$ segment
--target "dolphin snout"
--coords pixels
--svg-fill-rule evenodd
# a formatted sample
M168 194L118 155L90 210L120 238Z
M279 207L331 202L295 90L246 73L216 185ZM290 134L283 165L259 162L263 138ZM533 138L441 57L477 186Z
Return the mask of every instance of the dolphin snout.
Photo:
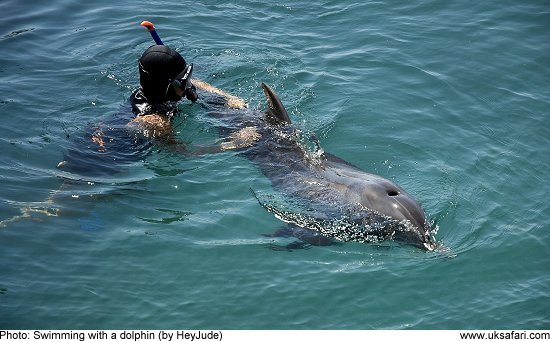
M397 241L417 247L424 250L431 251L435 250L437 246L430 235L429 228L425 227L420 228L416 226L412 226L408 224L404 224L402 227L397 229L394 234L393 239Z
M403 190L388 189L388 198L392 203L391 208L388 213L392 217L398 220L405 221L409 221L403 224L403 227L395 231L394 239L432 252L436 247L430 235L431 226L425 215L423 210L419 203Z

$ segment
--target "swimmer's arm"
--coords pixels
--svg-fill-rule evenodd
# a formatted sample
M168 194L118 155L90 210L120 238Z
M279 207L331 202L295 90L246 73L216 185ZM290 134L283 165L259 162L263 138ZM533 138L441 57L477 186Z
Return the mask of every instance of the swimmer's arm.
M170 150L177 153L189 156L194 156L218 153L230 150L240 149L252 146L261 137L254 127L247 127L235 132L222 142L218 144L209 146L197 146L191 150L185 143L177 139L174 134L169 119L162 115L151 114L137 117L130 123L130 126L139 129L146 137L154 139Z
M188 156L201 156L211 154L215 154L225 152L230 150L234 150L243 149L249 147L253 145L253 141L242 141L234 140L232 141L228 141L213 145L205 146L195 146L192 148L190 148L185 144L183 142L177 141L177 143L169 142L165 144L166 149L170 150L172 152L183 155Z
M243 149L251 146L260 139L261 135L257 131L255 127L245 127L231 134L225 139L221 143L209 146L198 146L189 151L184 144L182 147L176 146L173 150L182 154L190 156L196 156L219 153L231 150Z
M248 107L247 103L242 99L236 96L230 94L226 92L207 83L197 79L193 79L192 82L195 87L202 90L221 96L226 100L226 106L232 109L243 109Z

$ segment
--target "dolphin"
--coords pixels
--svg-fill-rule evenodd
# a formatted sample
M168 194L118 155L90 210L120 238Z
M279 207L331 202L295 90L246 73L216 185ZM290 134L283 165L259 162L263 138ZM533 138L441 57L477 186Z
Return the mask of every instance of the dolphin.
M287 195L310 203L316 210L311 217L305 219L303 214L299 214L260 202L268 210L284 221L319 234L325 237L341 241L378 242L385 240L393 240L427 250L434 250L436 245L431 232L431 226L420 204L402 188L391 181L380 176L368 173L346 161L323 150L314 134L306 134L292 124L290 117L282 102L270 86L262 82L262 87L268 102L267 109L263 115L257 110L213 110L209 112L221 121L220 131L222 135L228 135L244 128L252 129L258 136L257 141L251 146L239 152L256 164L275 187Z

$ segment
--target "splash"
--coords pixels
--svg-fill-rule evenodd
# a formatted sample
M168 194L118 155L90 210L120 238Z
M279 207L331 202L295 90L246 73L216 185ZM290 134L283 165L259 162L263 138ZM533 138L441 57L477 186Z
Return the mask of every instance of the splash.
M307 229L316 231L327 237L346 242L350 241L362 243L376 243L392 239L396 231L415 231L415 227L409 221L397 221L367 208L357 206L350 208L340 207L332 208L327 211L326 207L313 207L299 200L279 197L274 195L270 195L262 197L252 191L261 206L280 220Z

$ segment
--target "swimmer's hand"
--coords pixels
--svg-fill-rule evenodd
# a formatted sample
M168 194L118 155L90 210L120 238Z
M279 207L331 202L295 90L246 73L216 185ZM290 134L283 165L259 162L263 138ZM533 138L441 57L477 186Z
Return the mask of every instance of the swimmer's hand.
M232 109L243 109L248 107L247 103L242 99L238 97L230 95L230 98L229 96L226 106Z
M194 85L190 85L192 86L186 90L185 93L185 97L189 100L194 103L195 102L198 100L198 95L196 91L196 87Z
M226 142L222 142L220 146L222 151L238 149L249 147L253 145L257 141L262 137L257 131L255 127L246 127L231 134Z

